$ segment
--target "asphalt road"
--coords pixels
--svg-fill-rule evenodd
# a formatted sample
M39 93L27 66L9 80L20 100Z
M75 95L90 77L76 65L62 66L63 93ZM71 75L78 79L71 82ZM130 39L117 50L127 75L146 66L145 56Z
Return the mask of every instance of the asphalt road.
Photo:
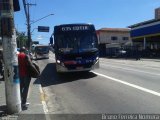
M109 114L126 114L124 113L131 114L141 113L146 114L160 114L160 62L147 61L143 60L138 61L134 60L124 60L104 59L100 59L100 68L96 70L92 71L88 73L74 73L59 75L56 73L54 56L51 52L50 59L40 60L39 59L38 63L41 67L42 74L40 78L41 84L45 93L45 100L47 104L49 114L100 114L104 113ZM55 116L51 115L51 119Z

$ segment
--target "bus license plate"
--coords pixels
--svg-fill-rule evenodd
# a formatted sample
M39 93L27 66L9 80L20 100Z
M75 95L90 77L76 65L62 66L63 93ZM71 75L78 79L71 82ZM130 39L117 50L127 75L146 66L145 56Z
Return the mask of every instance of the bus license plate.
M77 70L82 70L84 68L82 67L76 67Z

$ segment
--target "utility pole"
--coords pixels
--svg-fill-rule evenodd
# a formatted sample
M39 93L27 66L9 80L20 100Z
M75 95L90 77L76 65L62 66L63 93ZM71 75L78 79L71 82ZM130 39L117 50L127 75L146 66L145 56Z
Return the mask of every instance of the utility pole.
M25 5L27 5L27 12L28 10L27 14L28 12L27 17L27 25L28 33L28 37L27 46L30 51L31 41L32 43L31 36L31 31L30 18L30 9L29 11L30 4L29 3Z
M3 51L4 69L5 88L6 94L6 101L8 113L18 113L21 111L21 107L20 88L20 84L18 72L18 61L16 53L17 51L16 39L16 35L14 23L14 15L13 0L1 0L0 6L2 6L0 9L1 31L2 39ZM17 0L14 1L18 2Z
M31 37L31 30L30 17L30 6L36 5L37 4L33 4L27 3L27 5L25 0L23 0L23 3L24 7L27 20L27 27L28 31L27 29L28 33L27 31L28 37L27 46L30 51L31 49L32 40ZM26 8L26 6L27 6L27 7Z

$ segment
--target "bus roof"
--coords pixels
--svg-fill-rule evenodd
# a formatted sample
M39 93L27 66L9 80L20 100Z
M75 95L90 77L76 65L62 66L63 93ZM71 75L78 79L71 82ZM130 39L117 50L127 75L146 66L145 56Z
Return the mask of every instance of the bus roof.
M57 25L54 27L59 27L62 26L60 27L65 26L74 26L87 25L94 25L91 23L75 23L71 24L63 24Z
M54 33L65 32L82 31L95 31L95 28L93 24L87 23L89 24L85 23L79 23L77 24L64 24L58 25L54 27Z

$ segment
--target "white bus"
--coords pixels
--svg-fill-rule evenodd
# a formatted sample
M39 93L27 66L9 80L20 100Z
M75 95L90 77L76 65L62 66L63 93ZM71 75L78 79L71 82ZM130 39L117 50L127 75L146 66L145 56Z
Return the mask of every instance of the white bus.
M35 54L35 58L38 59L43 59L44 58L49 59L49 46L47 45L36 45L34 49Z

